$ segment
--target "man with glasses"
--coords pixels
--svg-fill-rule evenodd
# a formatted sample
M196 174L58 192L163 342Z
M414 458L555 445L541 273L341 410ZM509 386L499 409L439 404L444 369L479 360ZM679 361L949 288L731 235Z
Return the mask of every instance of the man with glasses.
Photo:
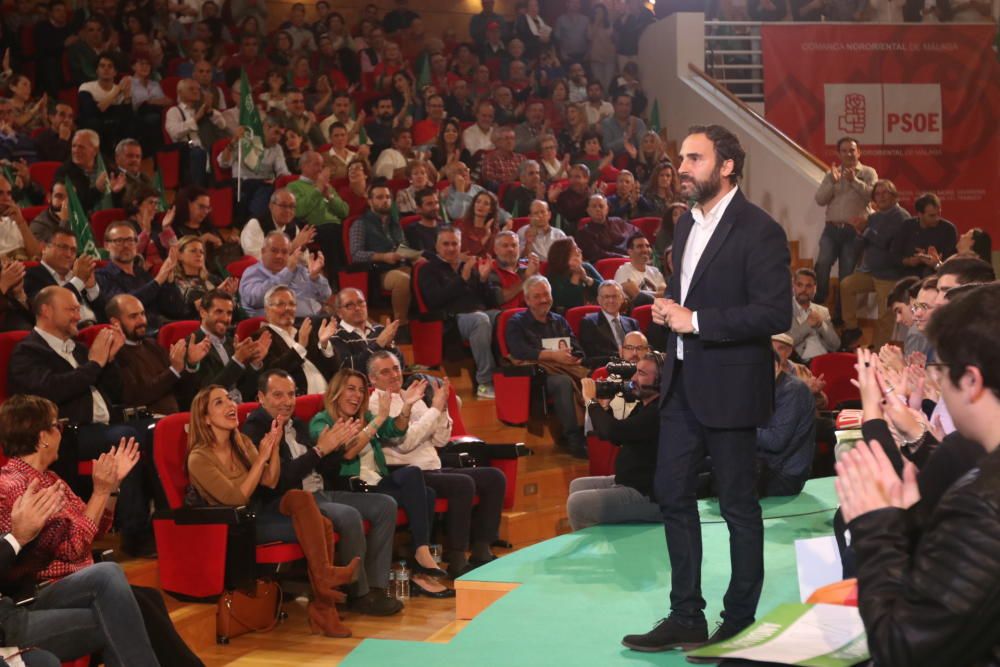
M264 312L265 322L251 338L258 341L270 334L271 342L261 363L263 369L281 369L289 373L294 380L298 394L320 394L326 391L328 380L338 371L340 364L331 340L338 327L333 318L314 321L307 317L296 327L297 298L288 287L279 284L269 289L264 297L265 308Z
M64 287L74 293L80 305L81 315L79 327L84 328L97 322L103 314L104 303L96 277L96 261L91 255L81 255L77 258L77 242L74 234L69 229L56 229L47 242L42 243L41 263L26 270L24 286L29 300L34 298L43 288L53 285Z
M635 319L620 314L624 300L624 293L620 284L612 280L604 280L599 287L597 298L601 311L586 315L580 323L579 338L586 356L586 364L593 369L606 365L608 361L618 355L625 342L627 334L640 331L640 327Z
M337 293L335 304L336 313L339 320L339 327L333 338L333 343L339 360L342 366L367 373L367 363L373 353L385 350L397 356L401 364L405 364L402 354L396 345L395 338L399 325L398 320L388 321L385 325L369 322L366 299L363 293L355 288L346 288Z
M251 316L266 315L267 307L266 296L273 287L283 286L291 292L296 305L294 316L307 317L321 315L332 292L329 283L323 273L324 257L322 252L317 252L304 261L305 244L293 245L283 231L273 230L267 234L261 253L261 261L247 269L242 278L239 289L242 304Z
M286 128L294 131L303 137L307 138L313 146L320 146L327 142L318 124L315 113L306 109L304 94L300 89L291 89L286 93L285 98L286 109L284 119Z
M155 277L151 276L143 267L137 251L138 235L130 222L118 221L111 224L105 233L105 248L109 251L110 262L96 271L97 280L103 299L108 300L119 294L125 293L137 297L144 305L151 329L158 329L164 319L183 319L187 310L187 305L180 291L174 282L174 270L177 264L176 251L171 251L161 265Z
M297 199L290 190L284 188L274 192L269 199L269 215L261 219L253 218L247 222L240 235L240 244L245 254L260 259L267 234L273 231L279 231L285 234L292 243L290 250L294 250L300 247L305 248L314 236L315 230L305 225L300 225L296 220Z

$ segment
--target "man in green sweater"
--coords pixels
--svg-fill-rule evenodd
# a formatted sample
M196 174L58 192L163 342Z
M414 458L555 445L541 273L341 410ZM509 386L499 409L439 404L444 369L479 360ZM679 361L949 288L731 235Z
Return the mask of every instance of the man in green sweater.
M318 228L327 223L340 224L348 214L349 206L329 183L329 172L324 168L322 155L314 151L304 153L300 161L301 174L300 178L288 184L287 189L294 194L296 202L296 212L294 216Z

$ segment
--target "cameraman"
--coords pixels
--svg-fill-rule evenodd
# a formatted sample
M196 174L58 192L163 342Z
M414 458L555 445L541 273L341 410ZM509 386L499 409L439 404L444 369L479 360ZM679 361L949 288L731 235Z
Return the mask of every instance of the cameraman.
M647 522L662 522L659 506L652 500L653 476L655 470L659 427L659 415L658 404L661 360L657 354L647 354L639 359L627 393L634 393L638 402L626 418L617 420L609 409L611 399L596 399L596 383L590 378L582 380L582 392L587 405L587 411L597 435L622 448L615 462L616 475L612 476L586 477L573 480L570 485L567 512L572 529L576 530L604 523Z

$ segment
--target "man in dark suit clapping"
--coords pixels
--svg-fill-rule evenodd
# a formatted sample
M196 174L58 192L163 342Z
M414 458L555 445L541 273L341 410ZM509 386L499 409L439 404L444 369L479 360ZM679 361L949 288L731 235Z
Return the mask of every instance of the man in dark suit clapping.
M756 427L765 424L773 411L774 377L770 336L788 329L791 323L790 256L784 231L766 212L749 202L737 186L746 155L737 138L722 126L692 127L682 145L679 172L682 196L698 203L677 222L673 254L676 279L671 281L665 297L654 300L654 327L668 327L665 361L661 375L661 425L654 493L663 513L671 571L670 615L647 634L625 636L623 645L639 651L657 651L691 647L730 638L753 622L763 582L763 526L760 506L755 493ZM724 600L723 624L708 638L701 587L702 542L695 491L695 471L707 453L712 458L722 514L729 528L732 575Z
M625 336L629 333L641 330L635 319L619 314L624 300L624 294L620 285L612 280L605 280L599 287L597 298L602 311L586 315L580 323L579 339L586 357L586 364L592 369L606 365L610 359L617 356L624 343Z

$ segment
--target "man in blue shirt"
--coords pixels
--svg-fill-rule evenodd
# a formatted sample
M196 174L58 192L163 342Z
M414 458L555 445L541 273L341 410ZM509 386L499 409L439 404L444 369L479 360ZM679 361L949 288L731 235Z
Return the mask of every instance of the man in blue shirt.
M261 252L261 262L250 267L243 275L239 290L243 306L251 316L262 316L264 312L264 298L269 289L278 285L283 285L289 288L295 296L297 304L296 317L307 317L320 315L332 293L329 283L323 274L324 260L322 252L318 252L303 262L303 247L290 251L290 242L283 231L275 230L268 234Z

